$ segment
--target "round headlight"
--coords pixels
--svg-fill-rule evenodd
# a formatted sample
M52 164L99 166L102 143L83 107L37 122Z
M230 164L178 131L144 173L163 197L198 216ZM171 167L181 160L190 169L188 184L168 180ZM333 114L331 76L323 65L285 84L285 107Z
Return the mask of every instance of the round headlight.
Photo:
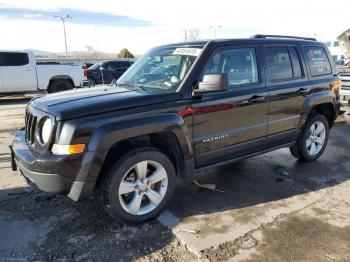
M50 118L46 118L43 123L41 131L41 139L44 144L47 144L49 141L51 135L52 129L52 122Z

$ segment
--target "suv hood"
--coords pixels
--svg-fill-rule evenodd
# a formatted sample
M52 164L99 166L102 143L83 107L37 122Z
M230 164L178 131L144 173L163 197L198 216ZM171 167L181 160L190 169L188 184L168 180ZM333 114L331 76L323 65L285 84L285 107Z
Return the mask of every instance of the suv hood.
M34 99L30 103L30 105L38 109L56 117L57 120L64 120L102 113L145 105L168 102L179 98L181 96L177 93L157 94L140 90L133 90L121 87L111 86L98 86L100 87L76 89L57 93Z

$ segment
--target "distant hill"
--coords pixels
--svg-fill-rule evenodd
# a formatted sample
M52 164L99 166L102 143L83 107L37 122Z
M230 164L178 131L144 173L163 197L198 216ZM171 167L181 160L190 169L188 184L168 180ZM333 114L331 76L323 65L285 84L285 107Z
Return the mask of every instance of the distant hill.
M70 51L72 52L68 52L68 58L87 59L115 59L117 58L117 54L100 52L95 51L91 52L85 51ZM66 58L66 56L65 52L56 53L39 50L35 50L31 49L30 51L32 51L37 59L62 59Z
M65 52L56 53L44 51L42 50L31 49L27 51L32 51L37 61L67 63L65 62L81 64L88 63L96 63L104 60L113 59L117 59L117 53L111 53L99 52L94 50L86 51L76 51L68 52L68 60L66 59ZM135 59L130 59L135 61L141 55L135 55Z

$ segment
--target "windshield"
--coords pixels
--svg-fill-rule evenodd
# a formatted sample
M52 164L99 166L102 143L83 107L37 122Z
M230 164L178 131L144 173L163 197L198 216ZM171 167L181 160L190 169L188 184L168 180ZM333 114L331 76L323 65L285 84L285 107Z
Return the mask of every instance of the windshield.
M145 90L150 91L171 92L176 90L179 86L204 46L190 47L183 46L185 47L170 47L153 49L138 60L122 77L118 79L117 84L120 85L132 85L141 87Z

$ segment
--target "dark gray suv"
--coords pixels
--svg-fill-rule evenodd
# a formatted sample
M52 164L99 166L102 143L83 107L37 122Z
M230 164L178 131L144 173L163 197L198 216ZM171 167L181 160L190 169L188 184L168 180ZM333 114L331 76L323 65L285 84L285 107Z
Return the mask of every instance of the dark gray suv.
M320 157L326 148L330 130L339 112L339 92L340 82L329 52L323 43L309 38L258 35L251 38L204 41L172 44L152 49L142 57L113 85L102 88L84 88L38 98L31 101L26 108L25 130L17 132L12 147L13 169L19 168L24 176L44 191L65 194L75 201L88 197L95 191L99 192L102 203L111 216L134 222L140 222L154 217L169 203L176 185L176 178L185 178L208 169L288 146L294 156L305 161L313 161Z

